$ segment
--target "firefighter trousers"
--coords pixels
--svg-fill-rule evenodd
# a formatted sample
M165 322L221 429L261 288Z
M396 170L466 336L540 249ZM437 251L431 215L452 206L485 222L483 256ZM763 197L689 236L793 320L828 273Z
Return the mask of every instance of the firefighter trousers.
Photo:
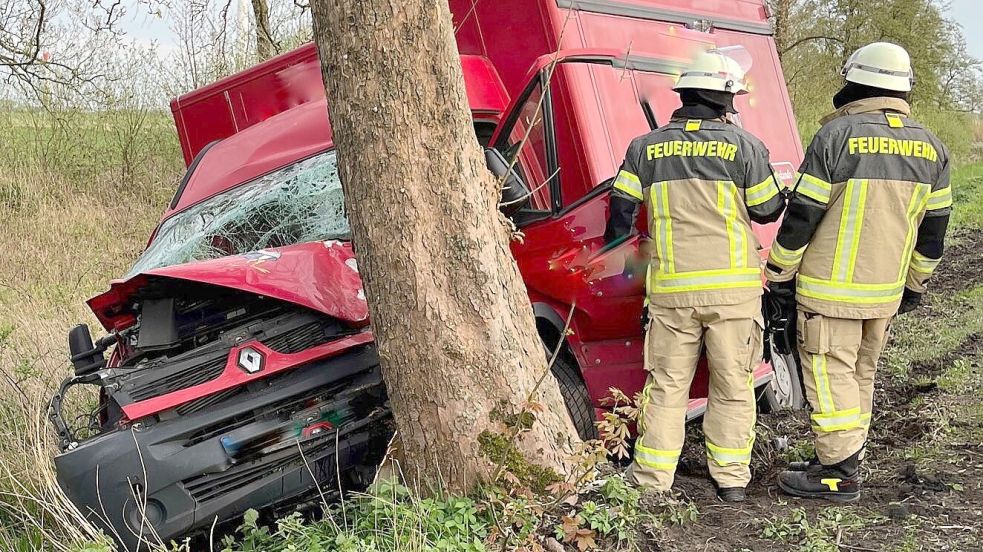
M812 410L811 420L816 439L816 453L823 465L838 463L864 448L867 439L873 403L874 381L877 363L886 343L892 318L864 319L844 319L827 317L799 306L797 322L798 345L806 394Z
M649 307L650 320L645 343L645 364L648 376L642 399L639 428L631 473L637 483L665 492L671 487L685 436L685 424L691 384L704 348L710 371L708 404L703 422L710 475L721 488L745 487L750 480L750 463L756 417L753 371L761 357L763 330L760 298L735 305L675 308Z

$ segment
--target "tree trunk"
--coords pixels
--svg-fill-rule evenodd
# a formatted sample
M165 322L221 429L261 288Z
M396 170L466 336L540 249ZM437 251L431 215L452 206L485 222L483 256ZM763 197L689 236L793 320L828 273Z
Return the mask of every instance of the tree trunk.
M771 8L774 31L774 39L776 43L776 48L780 58L781 59L791 43L790 29L791 21L791 12L793 0L770 0L769 4Z
M338 151L339 167L360 268L402 448L405 472L411 484L438 485L452 491L467 491L492 473L486 447L477 443L502 430L498 415L516 414L547 369L525 288L509 249L510 232L497 207L499 193L496 180L488 173L473 129L447 1L424 0L315 0L312 4L315 33ZM527 460L562 474L577 438L554 379L547 374L536 400L546 408L517 445Z
M252 0L253 12L255 20L257 57L260 62L264 61L272 57L275 53L270 27L268 1L266 0Z

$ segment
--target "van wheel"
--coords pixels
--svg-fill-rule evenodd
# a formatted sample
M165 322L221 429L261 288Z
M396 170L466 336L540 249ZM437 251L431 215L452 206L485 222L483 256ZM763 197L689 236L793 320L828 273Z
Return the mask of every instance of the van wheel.
M578 366L565 348L557 357L551 368L552 373L558 384L567 409L581 439L588 440L598 439L599 435L596 425L596 414L588 392Z
M771 343L769 339L767 344L770 358L774 373L772 380L764 388L759 401L762 412L776 412L782 410L802 410L806 404L801 377L796 355L779 353Z

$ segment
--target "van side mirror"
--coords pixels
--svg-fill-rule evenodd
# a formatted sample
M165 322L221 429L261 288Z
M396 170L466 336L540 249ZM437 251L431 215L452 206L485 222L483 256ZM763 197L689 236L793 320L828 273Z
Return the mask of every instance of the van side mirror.
M501 192L500 209L507 216L512 216L526 206L529 202L530 193L527 186L498 149L486 148L485 153L486 165L499 181L504 180Z
M103 354L107 347L107 343L102 339L98 344L94 344L88 326L83 323L74 327L69 331L68 340L71 361L78 377L106 368L106 361Z

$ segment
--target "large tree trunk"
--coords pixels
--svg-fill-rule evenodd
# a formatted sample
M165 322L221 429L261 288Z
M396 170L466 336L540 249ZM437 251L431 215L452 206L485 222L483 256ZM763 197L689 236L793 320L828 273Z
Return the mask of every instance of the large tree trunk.
M508 247L510 232L497 208L498 184L488 172L473 129L446 0L316 0L312 3L316 44L320 54L349 217L383 367L410 481L464 492L489 475L491 466L477 438L497 431L496 413L517 412L547 368L524 285ZM553 377L546 377L537 399L546 409L517 446L529 460L562 473L576 437Z
M270 28L268 0L252 0L253 12L255 20L256 42L257 56L260 61L264 61L270 58L275 54L275 49Z

